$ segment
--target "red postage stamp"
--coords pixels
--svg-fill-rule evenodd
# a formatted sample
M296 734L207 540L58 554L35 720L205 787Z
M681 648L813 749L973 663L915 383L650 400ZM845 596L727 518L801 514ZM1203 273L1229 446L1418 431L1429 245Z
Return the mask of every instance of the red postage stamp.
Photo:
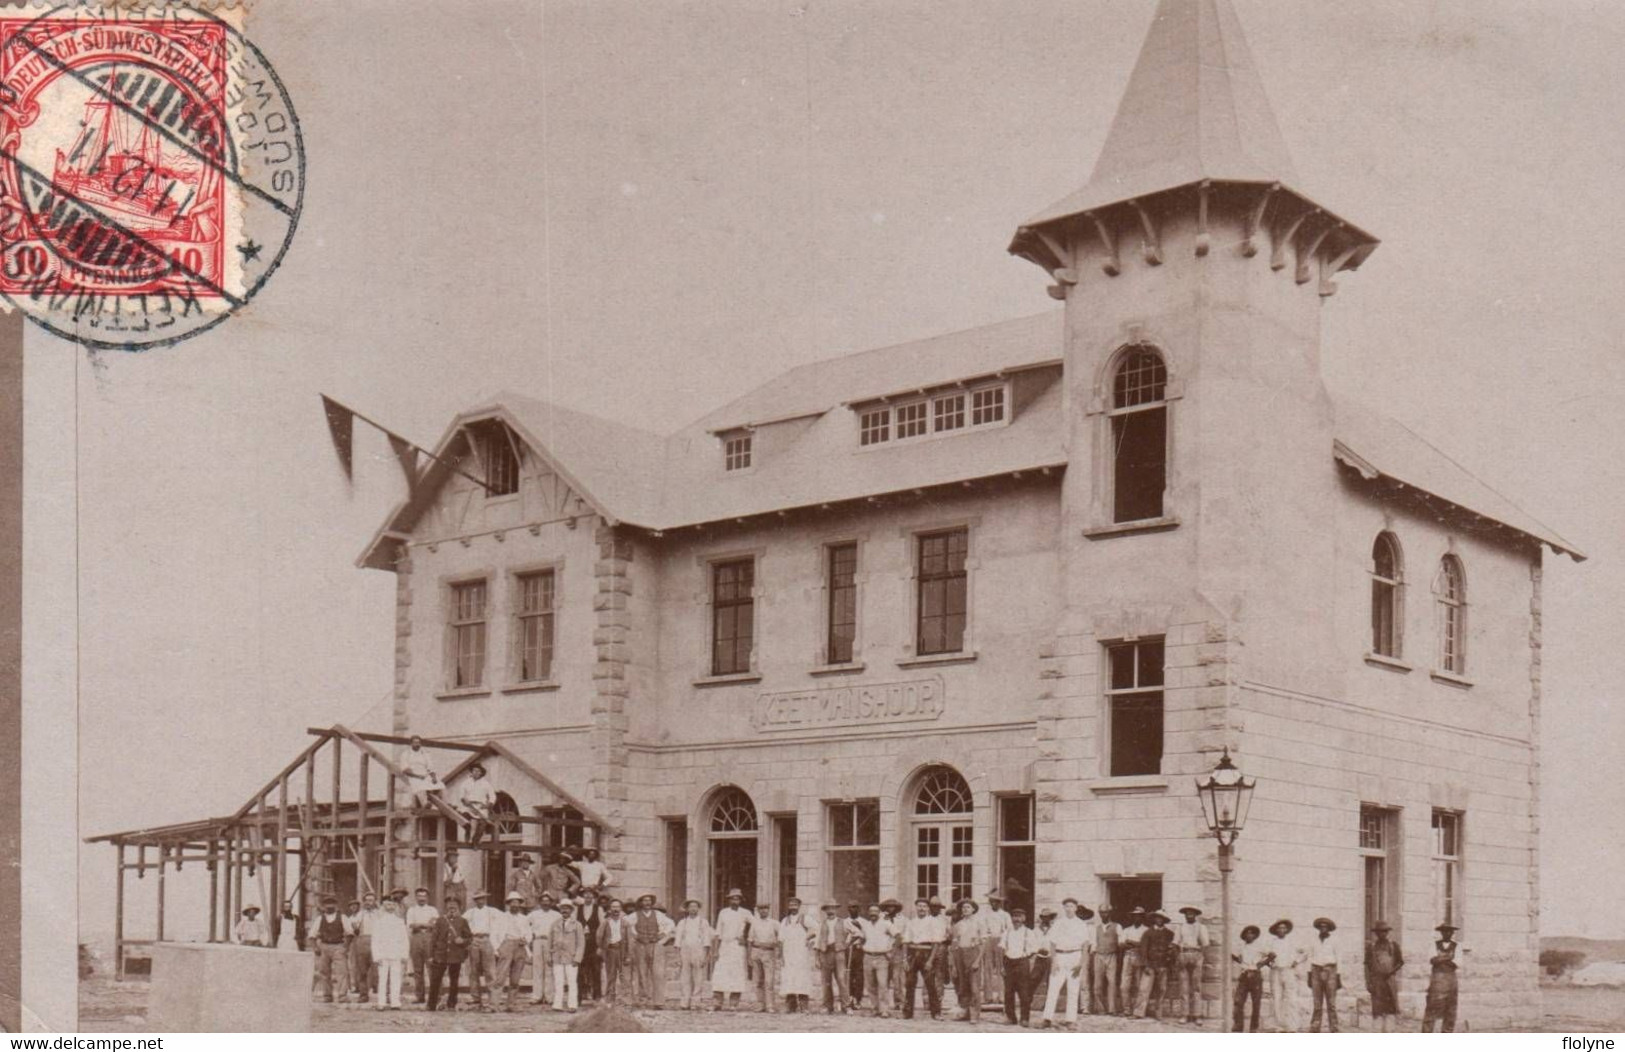
M76 7L35 17L0 18L0 294L61 335L89 344L132 347L171 341L240 308L273 268L296 222L303 179L303 153L285 140L298 138L297 124L278 80L255 48L225 21L191 8L172 8L154 14ZM297 172L278 170L297 159ZM281 246L263 244L279 234Z

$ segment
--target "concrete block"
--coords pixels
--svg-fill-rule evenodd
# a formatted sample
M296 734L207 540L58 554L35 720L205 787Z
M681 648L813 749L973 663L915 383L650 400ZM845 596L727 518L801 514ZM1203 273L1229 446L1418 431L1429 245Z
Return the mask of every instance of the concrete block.
M152 974L148 1021L156 1032L309 1032L311 1028L311 992L314 967L314 954L296 951L280 951L223 944L161 943L152 946Z

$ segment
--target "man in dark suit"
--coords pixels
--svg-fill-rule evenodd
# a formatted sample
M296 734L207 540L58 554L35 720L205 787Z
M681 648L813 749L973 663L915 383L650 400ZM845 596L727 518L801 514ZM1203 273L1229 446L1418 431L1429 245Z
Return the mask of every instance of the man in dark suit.
M579 985L581 1001L599 1001L602 996L602 955L598 940L605 913L594 890L583 889L581 894L586 902L576 910L583 925L585 938L585 950L579 966Z

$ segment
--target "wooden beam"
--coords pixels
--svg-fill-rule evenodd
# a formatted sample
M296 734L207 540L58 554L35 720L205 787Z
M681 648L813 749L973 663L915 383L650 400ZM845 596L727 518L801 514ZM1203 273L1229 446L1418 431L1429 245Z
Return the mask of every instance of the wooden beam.
M343 736L363 741L386 744L411 745L412 738L408 737L361 732L340 728L307 728L307 733L324 737ZM484 746L465 742L420 738L421 743L427 747L440 748L467 751L480 751Z
M209 929L208 942L213 943L217 942L217 924L219 920L219 872L215 860L216 856L211 847L208 866L209 878ZM225 927L226 942L230 942L231 927L228 923Z
M117 847L118 865L115 906L115 978L121 981L124 977L124 932L125 866L124 862L125 846L121 842Z
M158 866L158 873L156 893L157 900L156 933L158 942L164 941L165 931L166 877L165 854L164 848L160 848Z

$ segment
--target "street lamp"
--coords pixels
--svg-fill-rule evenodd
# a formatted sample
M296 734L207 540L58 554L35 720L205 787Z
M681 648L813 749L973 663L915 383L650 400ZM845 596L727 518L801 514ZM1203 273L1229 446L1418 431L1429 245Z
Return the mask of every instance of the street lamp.
M1221 889L1221 1030L1229 1025L1232 1009L1230 893L1229 880L1233 865L1233 844L1245 824L1256 780L1247 780L1231 761L1226 746L1220 761L1205 781L1196 782L1208 830L1217 841Z

